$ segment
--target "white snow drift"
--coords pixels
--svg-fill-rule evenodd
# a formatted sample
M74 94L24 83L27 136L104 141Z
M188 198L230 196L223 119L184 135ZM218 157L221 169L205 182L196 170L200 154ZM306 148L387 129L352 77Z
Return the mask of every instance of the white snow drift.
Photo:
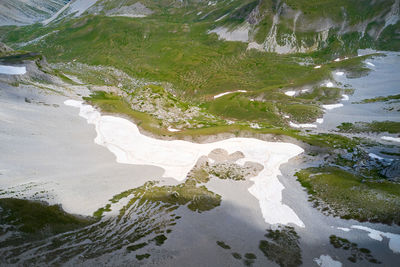
M329 255L322 255L318 258L315 258L314 260L317 264L318 266L325 267L341 267L342 265L342 263L338 261L333 260Z
M284 187L276 177L281 174L279 170L280 165L286 162L291 158L303 152L302 148L294 144L277 142L267 142L250 138L233 138L213 143L201 144L178 140L168 141L155 139L142 135L135 124L125 119L113 116L103 116L90 105L85 105L80 101L68 100L63 103L69 106L80 108L80 116L84 117L89 123L95 125L97 135L95 142L109 149L116 157L117 162L129 164L144 164L162 167L165 171L163 177L172 177L179 181L184 180L199 158L217 148L225 149L230 153L241 151L246 157L237 162L242 165L247 161L257 162L263 165L264 169L255 177L250 179L255 183L247 190L258 199L265 222L272 224L285 224L292 223L304 228L304 224L290 207L282 203L282 191Z
M354 225L350 228L366 231L370 233L367 235L372 239L379 241L383 241L383 237L385 237L389 239L389 248L395 253L400 253L400 235L387 232L383 232L376 230L363 226L358 225Z
M244 93L248 92L245 90L238 90L236 91L231 91L218 94L213 97L215 99L216 99L225 95L226 95L239 92Z
M381 139L387 141L400 142L400 138L397 137L383 136L382 135Z
M0 74L17 75L21 75L26 73L26 68L25 66L21 67L10 66L0 65Z
M337 108L343 107L343 104L339 103L340 104L332 104L326 105L322 105L323 108L327 110L331 110Z
M294 96L296 93L296 91L287 91L286 90L285 95L290 96Z

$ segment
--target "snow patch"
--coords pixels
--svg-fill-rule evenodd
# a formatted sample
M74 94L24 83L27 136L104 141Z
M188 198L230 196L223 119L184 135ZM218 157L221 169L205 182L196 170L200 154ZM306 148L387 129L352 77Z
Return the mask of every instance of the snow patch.
M177 132L181 131L181 130L170 127L168 127L167 130L171 132Z
M320 65L318 65L313 68L315 69L319 69L323 66Z
M294 128L317 128L317 125L313 124L298 124L291 122L289 122L289 125Z
M244 93L248 92L245 90L238 90L236 91L231 91L219 94L214 96L213 98L216 99L225 95L239 92Z
M372 239L379 241L382 241L384 236L385 237L389 239L389 248L395 253L400 253L400 234L395 234L387 232L383 232L369 228L364 226L356 225L352 225L351 228L362 230L370 233L367 235Z
M382 136L381 139L383 140L396 142L400 142L400 138L393 137L387 136Z
M374 64L370 62L366 62L366 64L370 66L375 67L375 65Z
M293 96L297 93L294 91L287 91L286 90L285 95L289 96Z
M370 153L368 154L370 158L380 160L384 160L384 158L377 155L373 153Z
M314 262L316 262L318 266L325 267L341 267L342 265L342 263L338 261L333 260L329 255L322 255L318 258L316 258L315 257Z
M348 101L349 100L349 96L344 94L342 96L342 100L344 101Z
M9 66L4 65L0 65L0 74L15 75L21 75L26 73L26 68L25 66L21 67Z
M66 100L65 105L80 108L79 115L87 120L89 124L94 124L97 134L94 142L107 148L115 155L117 163L154 165L165 169L163 177L172 177L180 182L186 179L188 173L195 165L198 159L203 155L207 155L216 148L222 148L231 153L238 151L243 152L246 161L258 162L265 167L256 177L250 178L254 184L247 190L258 199L264 220L269 224L295 224L301 227L306 227L295 212L288 206L282 203L282 192L284 188L277 177L282 174L279 169L280 165L303 152L303 149L296 145L290 143L274 142L268 142L252 138L233 138L213 143L199 144L180 140L168 141L155 139L141 134L135 124L125 119L113 116L103 116L90 105L85 105L82 101Z
M229 13L226 14L222 16L216 20L214 21L217 22L223 19L229 15Z
M351 231L351 229L349 228L337 227L337 229L347 232Z
M344 74L344 72L336 72L335 74L338 76L343 76Z
M251 128L256 129L261 129L261 126L259 124L255 123L251 123L250 126Z
M331 82L327 82L325 85L326 87L331 88L335 85ZM322 86L324 86L323 84Z
M322 105L323 108L327 110L331 110L337 108L343 107L343 104L339 103L340 104L332 104L326 105Z

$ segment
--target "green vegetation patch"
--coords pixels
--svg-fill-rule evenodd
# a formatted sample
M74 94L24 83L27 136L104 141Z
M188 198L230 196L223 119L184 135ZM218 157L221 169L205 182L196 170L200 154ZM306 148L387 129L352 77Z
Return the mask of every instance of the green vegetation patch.
M299 244L299 237L293 227L285 226L280 226L278 230L273 230L269 229L267 234L265 234L266 240L261 240L259 244L259 248L268 259L275 262L281 266L300 266L302 262L301 250Z
M141 260L149 258L151 255L147 253L143 254L137 254L135 257L139 260Z
M312 91L302 94L295 98L300 99L305 99L310 100L314 103L321 102L319 103L326 104L331 104L336 103L341 99L342 95L341 93L342 89L338 88L322 87L317 87L312 90Z
M134 244L136 245L131 245L127 247L127 250L131 251L135 251L144 247L148 245L148 244L144 242L145 243Z
M29 61L42 60L43 58L43 56L39 53L24 53L22 52L14 55L2 57L0 57L0 62L6 64L20 64L24 62L25 61ZM17 53L16 50L15 53Z
M56 234L68 231L86 226L92 223L93 221L85 218L74 216L63 211L61 207L57 205L49 205L45 203L20 199L4 198L0 200L0 212L1 224L8 224L13 226L19 231L30 234L36 234L42 232L47 232L52 234Z
M232 255L235 259L240 260L242 259L242 257L239 253L235 252L233 252Z
M400 184L379 180L365 179L335 167L321 167L317 168L309 168L296 173L298 180L311 196L310 199L319 210L328 215L339 216L344 219L354 219L361 221L379 222L389 224L395 223L400 225Z
M153 203L158 202L162 202L176 208L185 205L191 210L199 213L210 210L220 205L221 200L221 196L210 191L204 186L197 186L196 181L188 178L184 183L174 186L156 186L156 182L151 181L144 184L143 186L125 191L113 197L110 201L112 203L116 203L121 199L129 196L133 196L128 205L129 206L138 201L142 203L147 202ZM98 218L102 216L104 211L109 211L111 206L108 203L106 206L98 210L93 214ZM120 213L122 216L126 210L121 209ZM181 217L177 216L178 220Z
M347 122L343 123L336 128L338 128L340 132L350 133L354 133L373 132L378 133L387 132L392 134L396 134L400 133L400 122L390 121L374 121L370 123L364 122L349 123Z
M217 245L224 249L231 249L231 247L224 242L222 241L217 241L217 243L216 241Z
M152 241L154 241L157 246L160 246L164 244L164 243L167 239L168 238L164 235L159 235L155 237Z
M244 256L244 264L247 266L251 266L255 261L257 257L256 256L254 253L246 253Z
M384 97L382 96L377 97L368 99L363 99L362 101L358 102L352 102L355 104L375 103L378 102L387 102L393 100L400 100L400 94L396 94L398 95L392 95Z
M369 249L363 248L359 248L357 244L353 243L348 240L344 238L338 237L334 235L332 235L328 238L330 238L330 243L336 248L340 248L347 251L352 255L347 258L350 262L356 263L359 261L366 260L371 263L378 264L382 263L376 259L371 255L371 251Z

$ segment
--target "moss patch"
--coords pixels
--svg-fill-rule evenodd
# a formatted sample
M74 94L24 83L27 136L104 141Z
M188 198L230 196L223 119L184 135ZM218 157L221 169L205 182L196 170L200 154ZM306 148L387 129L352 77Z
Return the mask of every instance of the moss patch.
M350 256L347 259L351 262L356 263L360 261L365 260L371 263L378 264L382 263L376 259L371 255L371 251L369 249L363 248L359 248L357 244L353 243L348 240L344 238L338 237L334 235L332 235L328 238L330 238L330 243L336 248L340 248L349 252Z
M319 168L311 168L300 171L296 175L302 186L306 188L308 192L311 196L310 201L314 202L314 206L321 210L323 213L338 216L345 219L355 219L361 221L381 222L389 224L393 223L400 224L400 184L379 180L365 179L335 167L321 167Z
M285 226L275 230L268 230L268 233L264 235L268 240L261 240L259 244L259 248L268 259L275 262L281 266L300 266L302 263L301 250L299 244L299 237L295 231L293 227Z
M229 249L232 248L228 245L224 243L226 242L220 241L215 242L217 243L217 245L224 249Z
M57 234L86 226L93 222L93 221L79 217L74 216L63 211L61 207L56 205L49 205L45 203L19 199L8 198L0 199L0 206L1 208L0 213L1 223L13 225L16 229L22 232L32 234L37 234L40 232L47 232L53 234Z
M386 132L393 134L397 134L400 133L400 122L388 121L374 121L370 123L364 122L349 123L347 122L343 123L336 128L338 128L340 132L351 133L373 132L377 133Z

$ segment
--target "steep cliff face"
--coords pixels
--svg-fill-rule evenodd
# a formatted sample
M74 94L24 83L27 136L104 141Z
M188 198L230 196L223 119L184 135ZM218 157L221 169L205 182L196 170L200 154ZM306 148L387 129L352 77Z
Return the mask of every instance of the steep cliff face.
M66 4L71 0L0 0L0 26L9 25L26 25L41 21L46 19L50 17L59 10Z
M314 51L328 46L332 46L338 49L345 44L347 49L360 46L380 46L385 45L390 49L399 50L400 26L399 0L362 0L358 1L352 0L326 0L316 3L309 1L297 0L260 0L240 4L222 17L215 20L215 28L222 29L229 29L228 33L234 33L236 29L246 27L248 32L248 48L283 54L290 53ZM229 34L225 33L220 37L229 40ZM222 6L224 2L218 2L215 7ZM241 12L242 21L236 19ZM210 32L215 32L212 28Z
M248 43L248 49L254 49L282 54L302 52L310 52L328 48L334 51L347 50L370 47L388 50L400 50L400 0L323 0L317 1L299 0L156 0L50 0L1 0L0 5L0 25L19 25L30 24L41 21L44 25L57 22L65 18L72 18L89 14L94 15L136 17L157 16L167 16L185 23L208 23L208 34L216 33L221 39L229 41L238 41Z

